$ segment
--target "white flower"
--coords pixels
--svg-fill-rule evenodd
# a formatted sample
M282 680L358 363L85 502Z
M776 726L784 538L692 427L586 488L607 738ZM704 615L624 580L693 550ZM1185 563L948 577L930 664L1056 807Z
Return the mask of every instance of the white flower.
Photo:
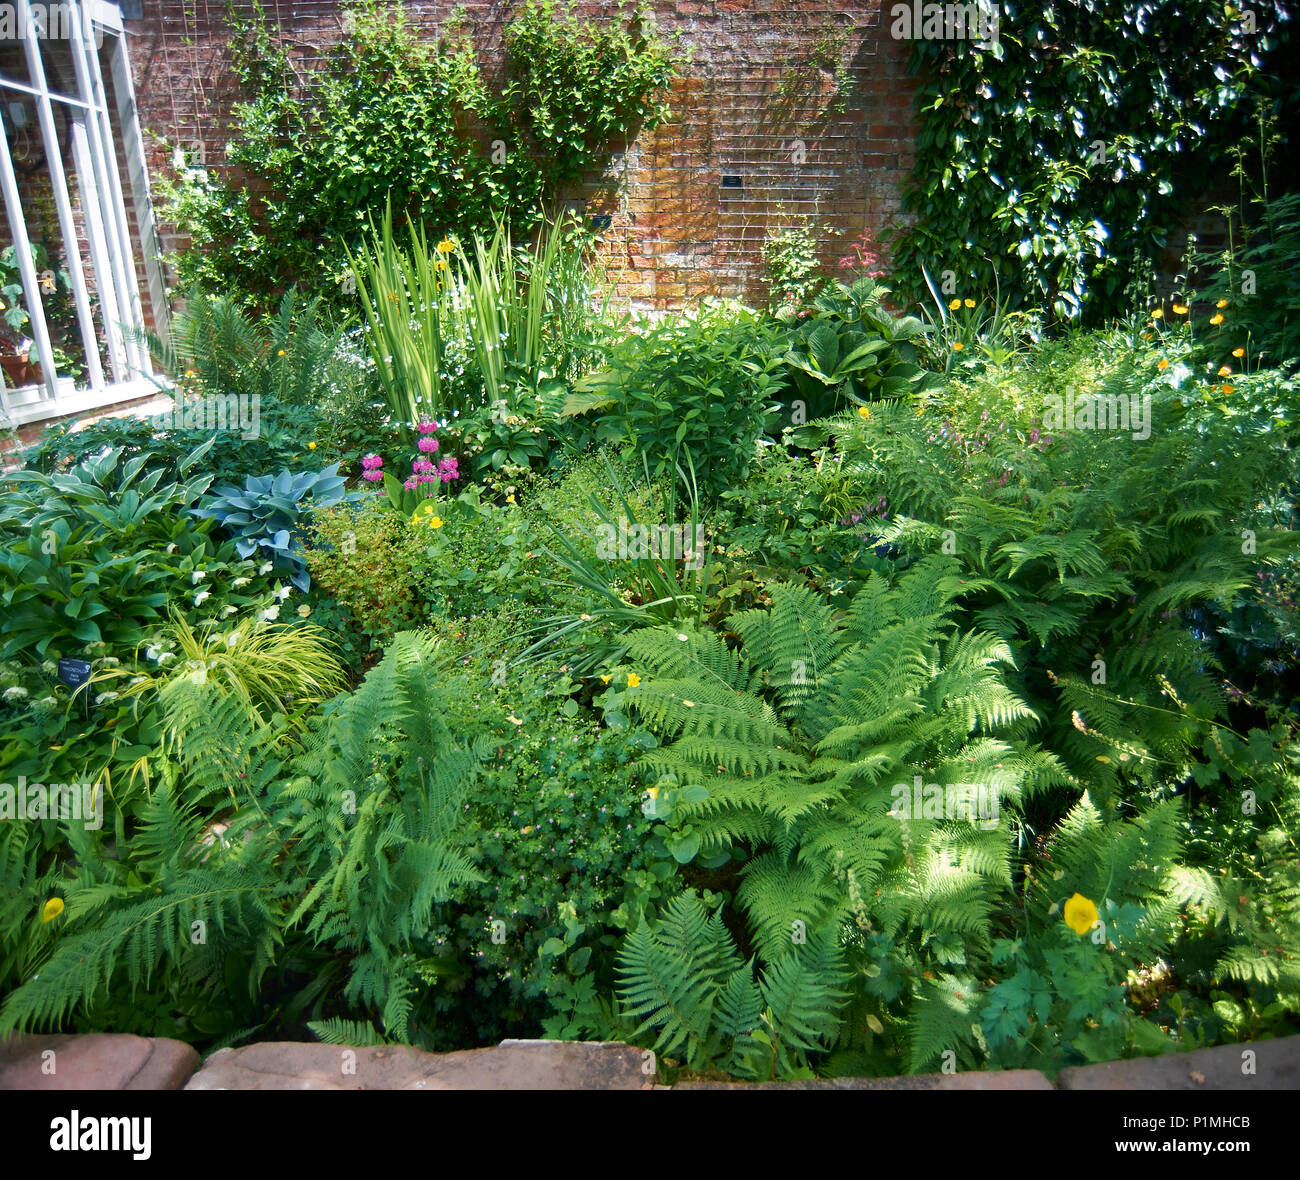
M28 695L28 690L19 686L12 686L3 692L3 698L7 701L13 701L26 699Z
M194 604L196 607L202 604L210 596L210 592L205 590L201 592L195 597Z
M129 685L132 686L145 682L147 678L143 676L136 676L129 681Z
M162 652L158 658L158 664L161 666L165 665L173 661L177 658L174 652Z
M265 561L258 569L258 575L264 575L270 572L273 567L273 561Z
M250 580L248 577L238 577L232 583L233 588L240 588L249 584Z
M192 585L196 585L200 581L204 579L206 575L205 571L201 570L194 570L191 575L191 581Z
M55 661L47 660L41 663L41 671L47 676L53 676L57 675L57 666Z
M151 661L158 661L161 653L155 645L151 645L146 648L145 654L145 658Z
M279 601L281 602L285 601L291 592L290 587L282 586L275 591L273 596Z
M267 621L273 621L278 618L281 608L277 605L260 612L260 617Z
M222 617L228 617L237 612L237 608L232 605L226 605L222 611Z
M44 709L52 709L57 707L58 703L57 699L53 696L47 696L35 702L37 706Z
M117 699L119 694L115 692L106 692L96 696L94 703L97 705L110 702Z
M102 657L98 662L101 666L111 668L119 666L121 661L115 657Z

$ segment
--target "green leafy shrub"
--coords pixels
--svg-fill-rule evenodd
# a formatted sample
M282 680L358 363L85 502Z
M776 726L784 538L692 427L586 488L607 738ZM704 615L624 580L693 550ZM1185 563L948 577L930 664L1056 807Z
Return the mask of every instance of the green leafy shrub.
M789 420L796 425L834 413L846 402L861 405L876 399L906 397L924 392L935 380L920 367L917 343L927 332L921 321L911 316L897 318L881 305L890 290L863 276L850 285L840 282L829 285L814 299L810 315L792 327L784 360L789 387L783 400L790 405Z
M148 468L148 454L123 461L120 450L110 450L57 476L23 469L4 478L10 488L0 500L0 533L5 539L0 567L5 611L0 626L2 659L29 652L40 658L51 650L66 654L87 644L103 643L115 650L132 648L143 640L148 627L164 619L168 602L203 592L196 587L210 569L234 564L235 552L211 537L211 526L196 526L182 515L209 486L212 477L188 474L202 457L201 448L180 461L183 483L161 483L162 470Z
M594 431L598 442L626 443L643 454L652 477L673 479L692 466L701 496L710 502L725 488L746 478L774 411L773 400L783 384L775 330L749 309L716 305L703 308L697 315L667 320L625 340L611 350L607 367L580 381L563 407L565 417L600 411Z

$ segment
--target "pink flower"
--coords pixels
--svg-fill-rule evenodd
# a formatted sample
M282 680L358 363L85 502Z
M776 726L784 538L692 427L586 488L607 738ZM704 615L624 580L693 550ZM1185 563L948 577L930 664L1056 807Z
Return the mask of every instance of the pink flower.
M443 482L446 483L459 478L458 461L455 457L449 457L440 461L438 468L438 474Z
M361 463L362 468L368 471L375 469L382 468L383 464L383 459L379 456L372 453L367 455L362 458Z
M363 472L363 478L368 481L375 482L382 480L383 476L383 472L376 469L373 469Z
M415 490L418 482L416 479L412 478L405 481L403 485L404 489L408 491Z
M439 445L436 439L426 435L418 439L418 447L421 452L428 453L436 451Z
M437 423L430 420L422 420L417 425L417 430L422 434L427 434L435 432L438 428Z

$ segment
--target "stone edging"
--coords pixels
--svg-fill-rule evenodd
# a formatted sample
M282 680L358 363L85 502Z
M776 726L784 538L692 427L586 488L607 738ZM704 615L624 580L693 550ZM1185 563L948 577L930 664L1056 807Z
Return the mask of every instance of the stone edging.
M215 1052L200 1066L198 1052L181 1041L120 1034L95 1034L79 1036L35 1035L0 1041L0 1090L156 1090L636 1090L670 1089L653 1084L649 1054L624 1043L506 1040L497 1047L437 1054L404 1047L352 1048L314 1043L269 1042ZM1062 1069L1054 1085L1039 1071L1019 1070L769 1083L687 1081L670 1088L678 1090L741 1089L807 1089L897 1091L1062 1090L1268 1091L1300 1088L1300 1035L1287 1038Z

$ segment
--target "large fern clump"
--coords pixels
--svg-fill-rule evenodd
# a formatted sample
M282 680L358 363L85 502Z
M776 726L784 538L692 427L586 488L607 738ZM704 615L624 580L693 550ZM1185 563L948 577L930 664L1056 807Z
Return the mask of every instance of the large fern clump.
M772 608L741 612L728 620L738 648L714 632L650 627L629 636L629 660L641 683L629 695L631 707L661 738L642 763L659 778L652 794L666 844L681 861L739 869L737 894L753 945L768 974L792 969L823 945L849 955L861 975L881 939L938 949L945 962L964 963L988 955L994 913L1010 894L1017 809L1025 797L1067 780L1059 761L1027 741L1034 715L1003 682L1012 655L1004 641L985 633L959 633L951 622L960 589L955 561L935 556L895 579L874 574L840 613L806 587L771 585ZM624 986L620 994L643 1012L650 995ZM669 1021L664 1043L676 1046L689 1029ZM909 1001L922 1006L936 998L915 986ZM652 946L642 936L634 945L643 963ZM694 1032L686 1039L696 1056L702 1041ZM779 1030L769 1031L774 1047L785 1043ZM852 994L831 988L842 1005Z

